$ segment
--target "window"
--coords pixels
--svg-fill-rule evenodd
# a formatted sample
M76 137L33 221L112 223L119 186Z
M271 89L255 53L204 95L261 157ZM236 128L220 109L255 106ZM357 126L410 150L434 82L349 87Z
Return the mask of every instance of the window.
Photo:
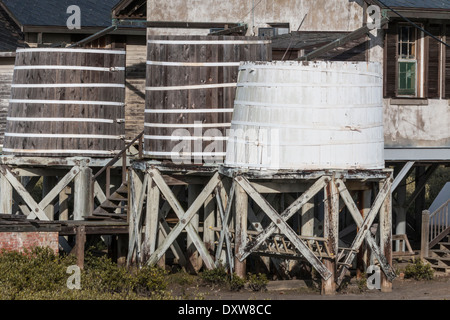
M398 47L398 96L417 96L417 72L418 68L417 51L417 29L412 26L399 26Z

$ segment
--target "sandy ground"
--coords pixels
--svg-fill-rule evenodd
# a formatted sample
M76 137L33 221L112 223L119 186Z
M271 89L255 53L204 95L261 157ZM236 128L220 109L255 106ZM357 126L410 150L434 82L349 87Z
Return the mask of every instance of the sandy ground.
M184 299L189 300L193 299L216 300L264 300L268 301L273 300L450 300L450 275L436 277L429 281L417 281L409 279L394 279L392 292L386 293L376 290L369 290L354 282L349 284L346 288L331 296L322 296L316 286L307 286L304 282L299 280L270 282L266 291L262 292L255 292L244 289L238 292L232 292L228 289L215 286L197 287L187 288L184 293Z

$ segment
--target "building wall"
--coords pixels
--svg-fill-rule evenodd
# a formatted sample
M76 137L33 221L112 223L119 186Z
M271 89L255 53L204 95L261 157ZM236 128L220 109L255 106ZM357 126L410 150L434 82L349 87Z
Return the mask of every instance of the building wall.
M384 125L385 145L390 148L397 147L416 147L420 148L429 147L443 147L450 148L450 111L449 100L429 99L426 105L408 105L391 103L391 99L384 99Z
M126 47L127 52L126 63L126 82L125 121L126 139L134 139L138 134L144 130L145 106L145 95L147 50L145 36L128 36Z
M9 101L11 93L11 86L13 77L14 63L14 58L0 58L0 146L3 147L4 134L6 127L6 119L8 111L9 105Z
M222 1L216 0L155 0L147 2L147 21L211 22L245 23L249 26L247 35L258 35L258 28L269 27L269 23L289 23L291 31L296 31L299 27L306 14L306 18L301 26L301 31L352 31L362 26L363 8L363 1L333 0L241 0ZM150 29L149 34L205 34L210 30L198 30Z
M30 251L36 247L48 247L57 254L59 249L58 244L58 240L59 236L58 232L0 232L0 251L4 250L9 251L15 251L24 252L25 250Z

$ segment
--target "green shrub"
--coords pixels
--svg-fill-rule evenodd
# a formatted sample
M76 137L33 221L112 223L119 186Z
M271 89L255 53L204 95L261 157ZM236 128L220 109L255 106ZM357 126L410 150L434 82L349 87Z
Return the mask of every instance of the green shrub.
M135 291L138 293L152 294L157 293L161 293L167 289L168 282L167 279L167 272L162 269L157 267L145 266L144 268L138 269L134 277L135 285Z
M228 279L228 275L227 271L225 267L221 265L217 266L219 267L210 270L206 270L201 273L200 275L203 280L207 283L214 284L222 285L227 283L229 281Z
M230 290L233 291L238 291L245 287L246 281L246 280L240 277L234 273L233 276L230 281Z
M67 286L67 281L70 275L66 272L68 267L76 264L76 258L72 255L67 256L54 254L52 250L45 248L37 248L29 252L22 253L16 252L0 252L0 300L100 300L149 299L173 299L170 293L166 292L167 285L166 274L164 270L154 267L144 267L140 269L130 270L125 267L120 267L105 256L97 257L90 252L86 252L84 268L81 272L81 290L70 290Z
M62 287L66 287L67 275L66 271L68 266L73 264L73 257L58 257L50 248L37 248L23 253L17 252L8 252L4 251L0 253L0 286L2 289L0 292L1 298L6 297L9 299L21 298L19 297L26 292L55 291Z
M265 290L268 283L268 280L265 274L257 273L259 274L250 274L249 272L248 277L248 282L249 288L253 290L254 291L258 291Z
M434 271L429 264L424 263L421 259L414 259L413 264L408 265L405 269L405 278L412 278L416 280L432 280L434 275Z

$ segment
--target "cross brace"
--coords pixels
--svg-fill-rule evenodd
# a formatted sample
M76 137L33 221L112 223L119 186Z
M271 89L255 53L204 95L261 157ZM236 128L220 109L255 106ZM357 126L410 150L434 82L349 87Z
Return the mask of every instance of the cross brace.
M208 269L214 269L215 265L213 259L210 255L205 245L199 235L190 223L191 220L196 213L214 191L214 190L220 182L220 177L218 173L213 176L196 199L188 209L187 211L184 211L182 207L164 180L164 179L157 169L150 169L148 173L160 190L162 194L166 199L180 220L178 222L173 228L157 249L156 249L150 257L147 263L150 265L154 265L160 260L172 243L173 243L183 230L186 230L202 259Z
M254 188L246 178L242 176L239 176L235 178L238 183L246 192L258 205L272 221L271 225L262 233L258 236L256 240L250 243L244 248L242 252L238 252L239 258L242 261L253 251L257 249L277 228L290 240L292 244L312 265L321 275L326 280L330 278L332 274L308 246L298 236L287 223L287 220L301 208L304 203L308 202L310 198L323 188L330 179L329 177L321 177L315 184L280 215Z
M343 181L339 179L336 179L336 184L340 194L348 209L356 223L359 230L342 264L338 277L336 281L339 286L342 281L346 270L353 261L356 255L357 251L361 246L365 239L367 243L380 263L382 269L389 280L391 281L397 276L373 238L372 237L369 232L370 228L380 209L386 197L391 191L391 183L390 179L386 179L365 219L362 218L357 207L347 189Z

